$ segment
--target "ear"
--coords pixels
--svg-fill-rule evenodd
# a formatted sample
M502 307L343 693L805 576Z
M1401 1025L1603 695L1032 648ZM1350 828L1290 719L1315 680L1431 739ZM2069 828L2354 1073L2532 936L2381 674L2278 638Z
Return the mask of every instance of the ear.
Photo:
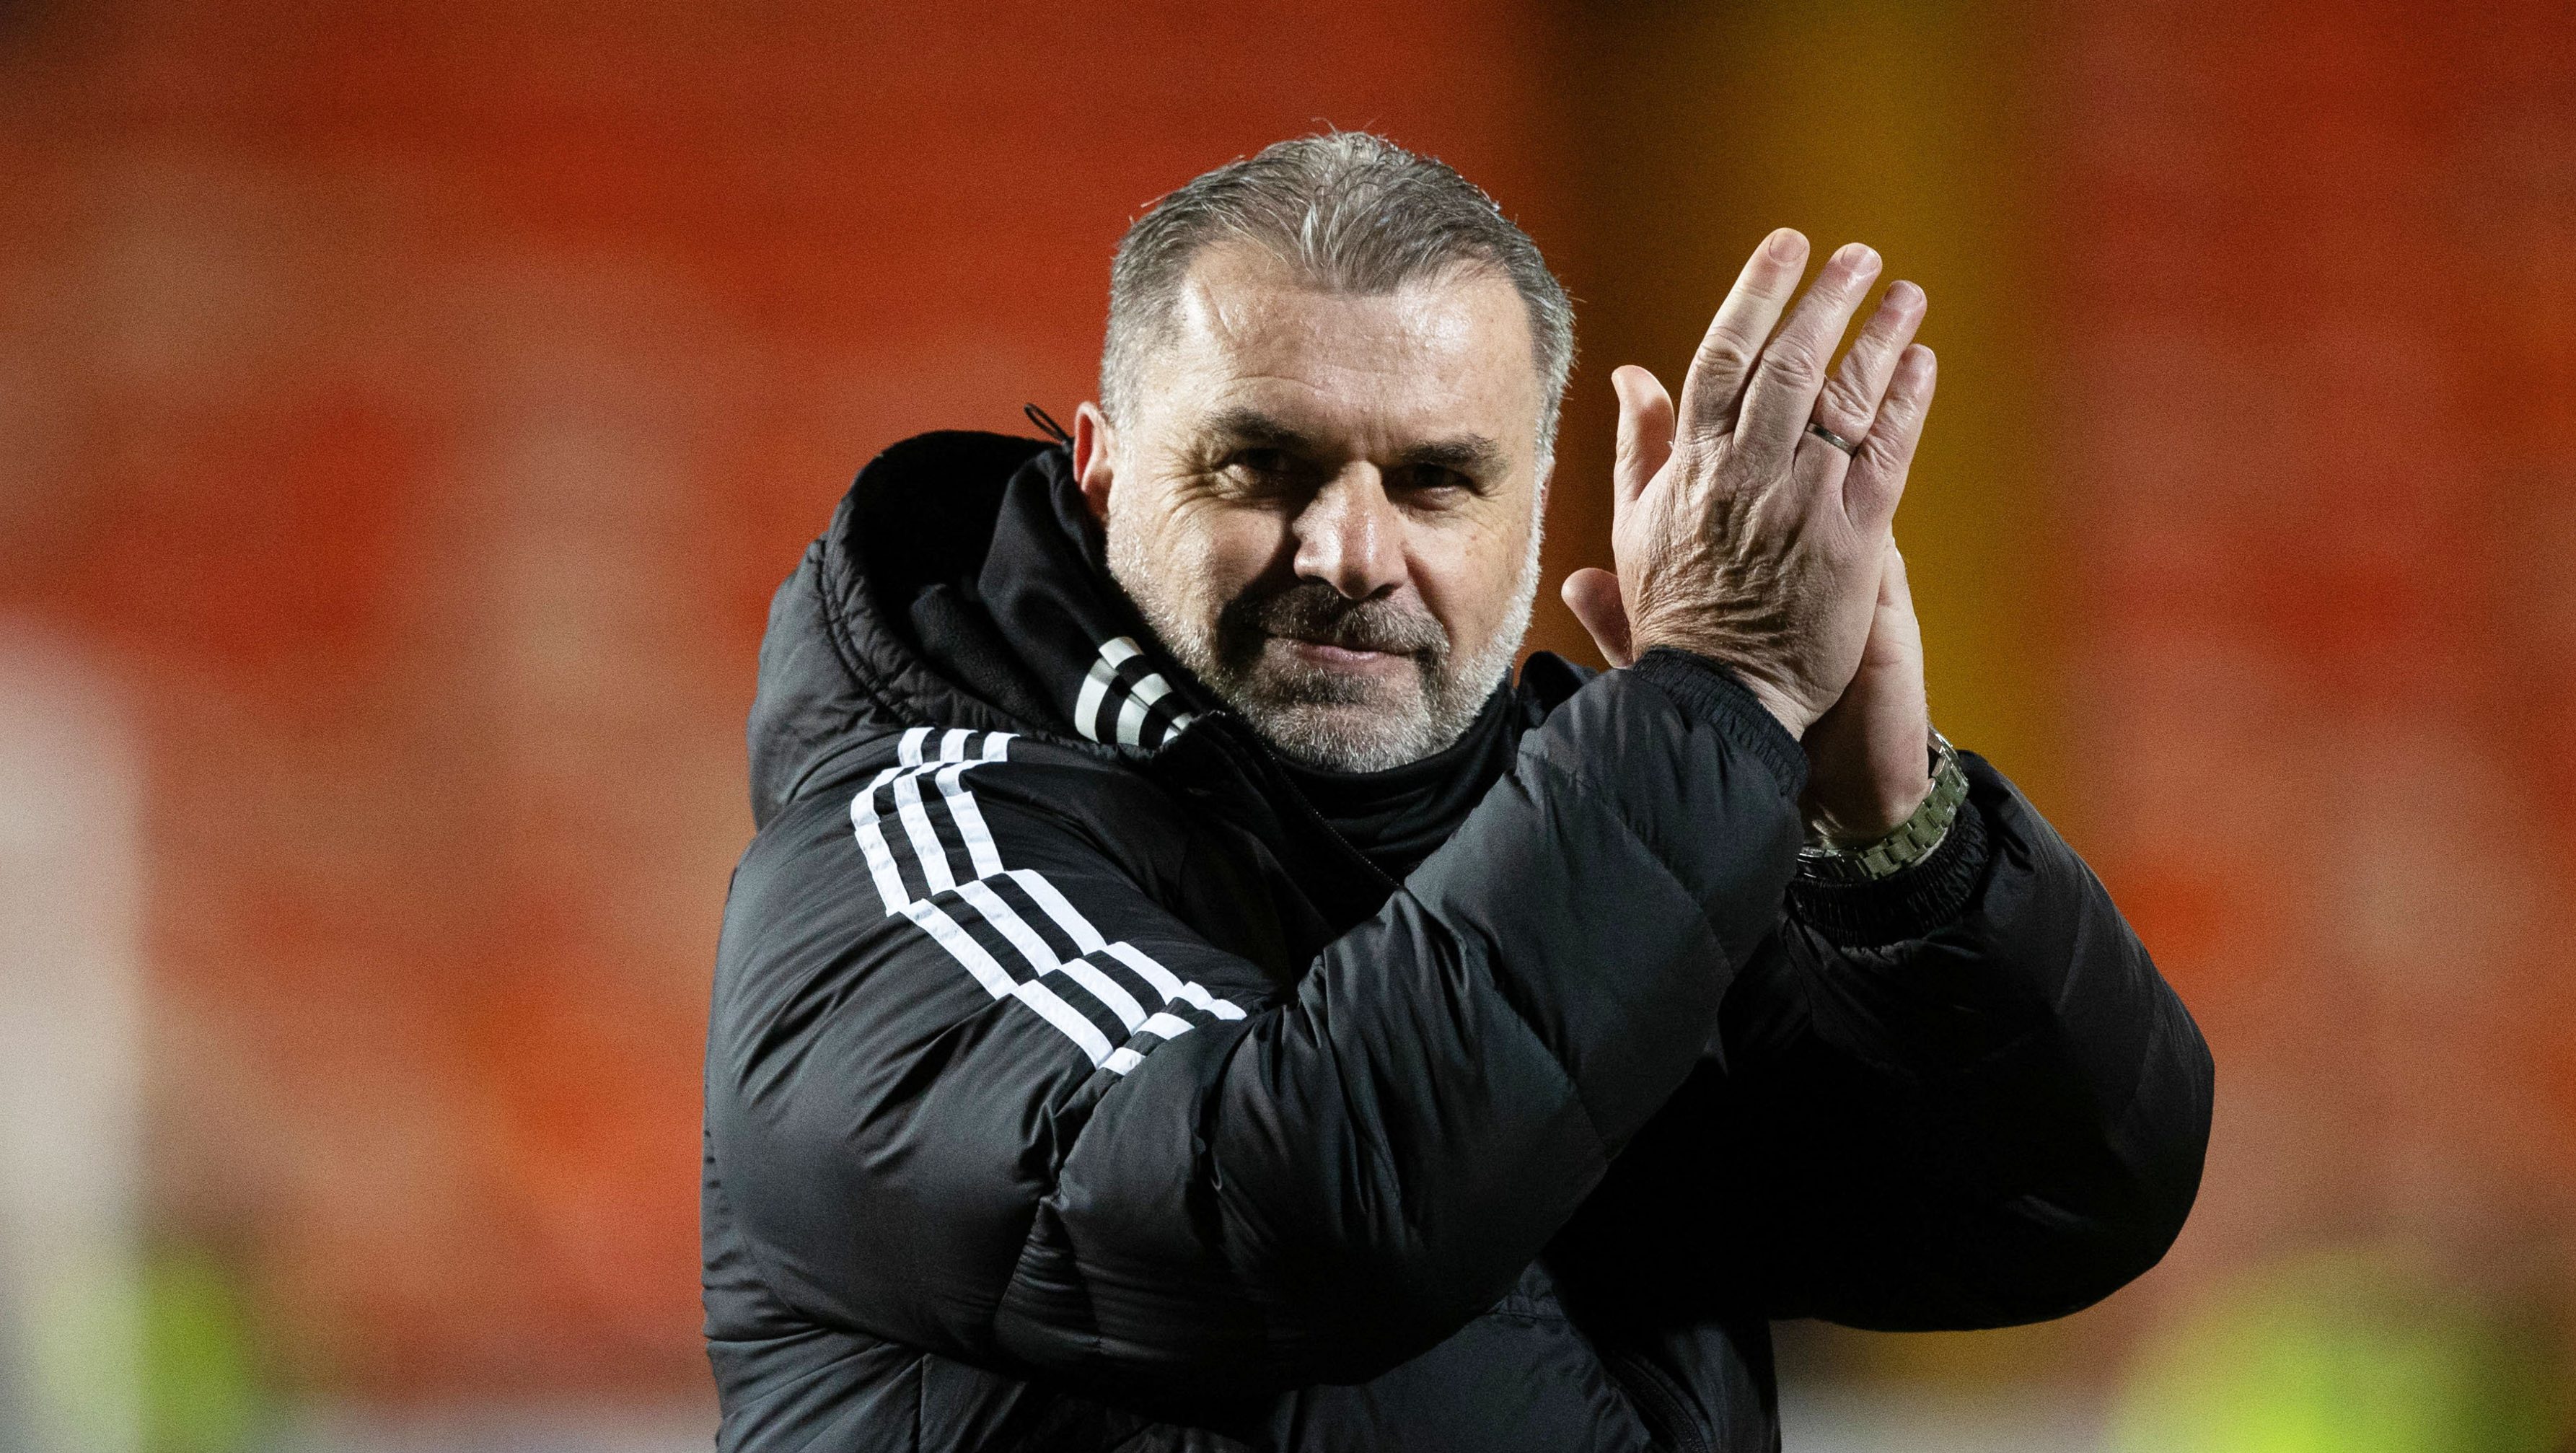
M1077 408L1073 429L1072 458L1078 484L1095 519L1105 524L1113 475L1114 442L1110 425L1096 403L1087 401Z

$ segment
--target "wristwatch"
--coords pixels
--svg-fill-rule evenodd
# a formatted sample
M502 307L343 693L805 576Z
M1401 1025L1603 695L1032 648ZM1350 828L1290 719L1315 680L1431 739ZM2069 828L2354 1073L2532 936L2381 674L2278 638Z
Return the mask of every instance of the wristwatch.
M1943 843L1967 796L1967 782L1953 746L1936 730L1930 732L1932 790L1906 820L1882 838L1857 846L1837 846L1810 827L1808 844L1799 853L1799 869L1808 878L1838 883L1864 883L1884 879L1929 857Z

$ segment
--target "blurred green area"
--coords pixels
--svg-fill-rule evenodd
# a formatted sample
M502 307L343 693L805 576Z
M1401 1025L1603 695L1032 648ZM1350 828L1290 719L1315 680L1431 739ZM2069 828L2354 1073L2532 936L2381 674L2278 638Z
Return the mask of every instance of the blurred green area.
M145 1453L234 1453L257 1446L271 1419L259 1363L257 1330L244 1276L203 1248L171 1247L134 1259L93 1247L57 1258L39 1277L25 1324L28 1398L24 1428L0 1428L0 1446L30 1439L38 1453L141 1450Z
M2307 1257L2224 1288L2148 1342L2115 1408L2108 1443L2113 1453L2545 1453L2565 1447L2564 1333L2538 1308L2483 1297L2400 1257L2347 1250Z
M243 1278L208 1253L183 1249L164 1253L147 1266L142 1322L145 1447L153 1453L232 1453L250 1447L263 1425L266 1400L260 1382L254 1317Z

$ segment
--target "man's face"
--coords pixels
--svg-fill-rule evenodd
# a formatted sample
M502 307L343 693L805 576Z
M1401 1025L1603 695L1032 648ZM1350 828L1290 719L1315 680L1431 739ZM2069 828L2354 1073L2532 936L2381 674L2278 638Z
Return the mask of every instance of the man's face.
M1125 417L1114 430L1087 404L1076 429L1076 467L1093 511L1105 522L1111 571L1175 654L1293 760L1343 770L1374 770L1417 759L1455 740L1508 669L1525 630L1535 585L1542 487L1534 452L1542 402L1523 301L1500 273L1473 268L1370 297L1319 292L1264 251L1234 244L1206 249L1190 268L1168 333L1131 383Z

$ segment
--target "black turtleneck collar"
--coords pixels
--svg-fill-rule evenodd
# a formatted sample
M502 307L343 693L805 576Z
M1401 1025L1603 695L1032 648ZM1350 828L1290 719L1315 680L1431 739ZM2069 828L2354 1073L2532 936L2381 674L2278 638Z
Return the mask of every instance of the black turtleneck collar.
M1445 749L1411 763L1381 771L1354 773L1287 765L1286 774L1337 833L1398 882L1453 833L1507 765L1518 738L1512 692L1499 685L1461 737Z

